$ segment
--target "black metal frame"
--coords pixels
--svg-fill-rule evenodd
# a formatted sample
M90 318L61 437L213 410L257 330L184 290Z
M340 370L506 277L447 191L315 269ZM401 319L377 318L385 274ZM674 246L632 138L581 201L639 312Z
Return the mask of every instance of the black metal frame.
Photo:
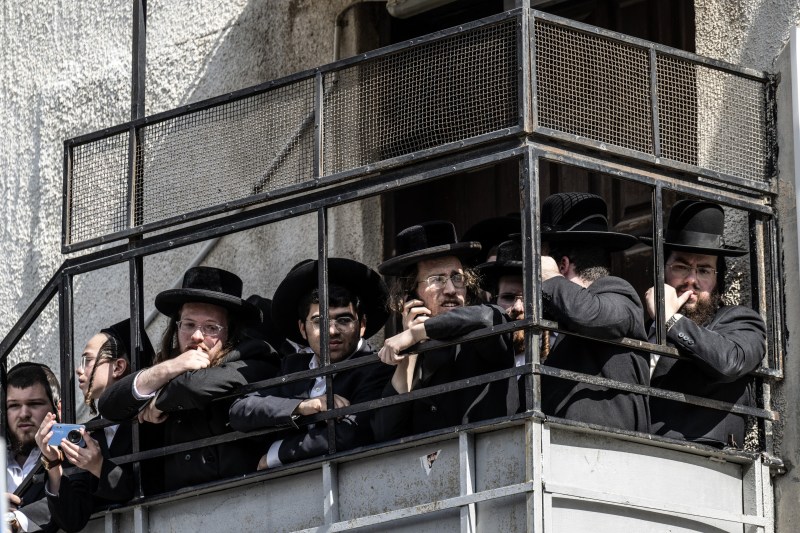
M328 319L328 209L378 195L389 191L513 159L519 162L523 254L526 319L479 331L447 343L428 341L419 352L525 328L526 332L526 358L523 366L304 417L302 423L328 422L331 456L342 457L335 448L335 418L514 376L525 376L527 413L512 417L545 419L538 394L540 375L548 375L750 415L764 420L768 454L772 452L770 422L778 417L769 407L751 408L555 369L540 364L538 339L543 329L560 331L557 324L541 319L538 163L546 161L578 167L649 186L652 191L655 287L658 298L658 345L633 340L607 341L676 358L677 352L665 345L663 294L663 192L665 188L750 212L751 272L755 273L754 301L770 323L770 340L778 364L783 353L781 297L778 285L777 228L771 202L774 192L769 184L758 184L619 148L615 150L584 139L576 139L535 125L535 37L529 10L519 9L480 21L234 93L150 117L143 117L145 0L134 0L134 87L132 122L65 142L64 238L67 234L68 177L73 146L124 131L130 131L129 188L129 217L133 230L101 238L99 242L128 236L127 243L66 260L0 344L0 376L4 385L6 357L52 298L58 293L61 330L61 372L65 421L75 420L72 314L72 279L75 275L125 262L129 262L133 367L141 368L141 341L139 324L143 323L143 257L316 211L317 215L320 304L323 323ZM518 52L526 59L520 72L519 126L468 140L414 153L331 176L325 176L322 157L323 73L455 34L480 25L506 20L520 16ZM255 94L314 75L316 81L314 181L284 190L279 194L267 193L193 214L195 219L226 212L222 217L148 236L146 232L188 220L185 216L151 225L137 225L133 199L137 185L136 132L141 126ZM333 405L332 375L342 370L376 363L376 357L331 364L326 329L322 328L322 367L248 385L235 395L273 385L325 375L329 405ZM762 74L536 12L536 16L576 28L662 52L761 80L768 79ZM117 462L132 462L274 431L267 429L253 433L233 433L142 452L135 437L133 454L117 458ZM399 442L436 437L452 430L447 428L391 443L380 443L348 454L381 449ZM753 372L767 381L782 377L780 366ZM499 419L458 427L467 430L497 426ZM141 501L154 502L176 497L184 490ZM65 247L67 252L99 243L94 241ZM256 207L242 212L227 212L249 205ZM4 401L4 387L0 387L0 401ZM109 422L98 422L90 427L101 427ZM211 486L232 483L224 480ZM566 148L559 141L570 141ZM638 435L651 440L658 437ZM570 424L593 427L579 422Z
M147 117L142 115L144 105L137 103L130 122L65 141L62 252L68 253L186 222L200 219L305 192L324 184L329 185L402 167L410 162L432 158L502 139L512 139L524 132L566 143L581 145L685 173L690 173L723 186L735 186L766 194L774 193L774 184L769 175L762 181L722 174L709 169L662 158L660 154L659 137L654 135L653 155L600 142L544 127L536 124L536 39L533 20L538 19L589 34L596 35L648 51L652 59L659 53L764 83L768 93L774 90L776 79L765 73L715 60L533 10L518 8L507 12L366 53L245 89ZM135 190L138 169L135 154L140 145L139 133L143 127L256 95L311 78L315 80L313 124L315 130L314 179L272 191L259 193L237 200L145 224L129 216L129 229L79 242L70 242L69 227L71 194L69 187L73 159L71 153L77 146L125 132L129 133L129 191ZM328 175L321 168L324 129L323 112L324 96L323 77L345 68L450 37L481 27L500 23L518 18L517 49L521 67L518 79L520 102L517 125L513 127ZM144 38L135 40L134 69L139 65L140 74L135 74L134 90L144 86L143 70ZM651 60L651 113L655 132L658 131L658 104L655 62ZM768 134L774 138L774 121L770 120ZM144 23L142 18L135 31L143 31ZM775 116L769 109L768 117Z

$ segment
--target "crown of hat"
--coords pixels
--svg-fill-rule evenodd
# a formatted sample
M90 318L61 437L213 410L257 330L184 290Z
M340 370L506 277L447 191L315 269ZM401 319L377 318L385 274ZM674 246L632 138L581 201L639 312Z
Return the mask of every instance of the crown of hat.
M240 298L242 294L243 284L242 280L237 275L225 270L219 268L199 266L188 269L183 277L182 289L194 289L210 291L226 294Z
M496 263L521 262L522 260L522 248L519 241L511 240L502 243L498 246L496 258Z
M453 224L448 221L431 221L408 227L396 235L396 255L401 255L437 246L453 244L457 242L456 230Z
M688 200L682 200L675 203L670 212L668 224L668 230L678 232L691 232L704 233L716 235L722 235L724 231L724 211L720 205L711 202Z
M541 216L541 228L543 232L570 231L608 231L607 208L605 201L600 196L590 193L569 192L553 194L543 202Z

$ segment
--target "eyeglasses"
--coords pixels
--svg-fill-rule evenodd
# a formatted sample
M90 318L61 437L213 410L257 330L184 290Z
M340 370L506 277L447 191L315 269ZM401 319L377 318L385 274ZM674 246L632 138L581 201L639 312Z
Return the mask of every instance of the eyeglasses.
M356 321L354 317L345 315L335 318L330 318L329 321L337 330L341 332L348 331L354 328ZM321 324L321 320L320 316L316 315L307 320L314 329L318 330Z
M466 275L459 273L455 273L449 276L445 275L432 275L423 280L417 282L417 284L426 283L428 287L438 290L443 289L446 285L448 280L452 282L453 286L458 289L465 287L466 279Z
M670 263L666 265L672 274L681 278L685 279L693 272L694 272L698 280L705 281L712 281L715 277L717 272L718 271L710 267L701 266L697 267L693 267L680 263Z
M114 359L113 357L107 356L102 357L98 358L85 355L82 355L80 365L76 368L84 372L89 366L96 364L98 359L101 361L106 360Z
M214 337L218 337L225 328L225 327L218 324L200 324L196 322L188 320L182 320L176 322L181 332L187 334L193 335L199 328L204 336Z

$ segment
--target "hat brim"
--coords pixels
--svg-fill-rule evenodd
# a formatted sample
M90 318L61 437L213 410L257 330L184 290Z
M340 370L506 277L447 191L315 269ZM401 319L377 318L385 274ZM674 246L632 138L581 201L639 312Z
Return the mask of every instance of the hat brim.
M201 289L169 289L158 294L155 299L155 306L162 313L168 316L172 316L186 303L204 303L216 305L225 308L244 324L252 324L258 322L260 313L257 307L242 299L234 296L218 292Z
M378 273L360 262L343 258L329 258L327 262L329 284L340 285L359 297L363 314L367 316L364 338L369 338L382 329L389 317L389 313L386 303L388 292L386 285ZM308 344L299 331L297 306L300 299L318 286L318 276L317 261L309 261L289 273L279 285L272 298L272 320L279 333L289 339L300 344Z
M385 261L378 266L378 270L382 275L401 276L408 266L415 264L421 261L426 260L449 256L454 256L462 260L472 257L481 251L481 244L476 241L467 241L426 248L409 253L397 256Z
M541 242L587 242L600 245L610 251L621 251L640 243L639 239L633 235L615 232L605 231L554 231L554 232L541 232Z
M748 250L740 248L725 246L721 248L697 246L692 245L664 242L664 248L668 247L672 250L680 251L703 255L713 255L731 257L739 257L749 254ZM639 237L640 242L652 247L654 240L650 237Z

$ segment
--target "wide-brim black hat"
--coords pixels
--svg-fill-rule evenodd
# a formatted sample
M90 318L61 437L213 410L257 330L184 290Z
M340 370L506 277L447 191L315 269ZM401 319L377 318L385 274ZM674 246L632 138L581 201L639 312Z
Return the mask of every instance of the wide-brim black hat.
M183 280L182 287L178 289L169 289L158 294L155 299L155 306L159 311L168 316L174 315L184 303L204 303L213 304L224 308L244 324L254 323L260 321L260 312L257 307L241 298L243 282L237 275L222 269L211 267L193 267L186 271Z
M385 261L378 266L378 271L384 275L400 276L408 267L421 261L449 256L454 256L464 261L481 251L481 243L474 241L458 242L454 225L447 221L430 221L407 228L398 233L395 242L396 256Z
M748 250L726 245L723 238L724 228L724 211L720 205L711 202L690 200L679 200L671 209L664 239L664 246L674 250L698 254L736 257L746 255ZM643 239L641 239L652 246L652 239Z
M602 197L590 193L569 192L553 194L544 200L542 207L540 221L542 242L559 243L565 242L572 243L592 243L611 251L618 251L627 249L639 243L638 239L634 235L610 231L607 216L607 206Z
M128 354L128 358L131 359L130 354L131 345L130 324L130 319L126 319L101 330L100 332L108 336L114 337L117 342L124 346L124 351ZM142 343L141 362L142 366L150 366L154 358L155 352L148 336L142 324L140 324L140 335Z
M386 284L377 272L360 262L344 258L329 258L327 262L329 285L338 285L345 288L358 297L361 304L361 311L366 317L366 326L364 338L369 338L382 329L390 315L386 303L388 292ZM279 333L292 341L302 344L308 344L298 329L298 321L306 317L298 317L298 303L311 291L318 287L318 261L309 259L301 262L294 266L277 288L272 299L272 319Z
M468 262L472 265L486 259L492 248L508 240L512 234L519 233L521 225L521 218L519 213L513 213L506 216L494 217L482 220L478 222L465 231L461 237L460 242L478 241L481 245L482 256L477 255Z
M517 240L509 240L502 243L498 246L496 260L483 263L475 267L475 270L479 272L483 288L493 291L501 277L506 276L521 276L523 271L522 254L521 243Z

